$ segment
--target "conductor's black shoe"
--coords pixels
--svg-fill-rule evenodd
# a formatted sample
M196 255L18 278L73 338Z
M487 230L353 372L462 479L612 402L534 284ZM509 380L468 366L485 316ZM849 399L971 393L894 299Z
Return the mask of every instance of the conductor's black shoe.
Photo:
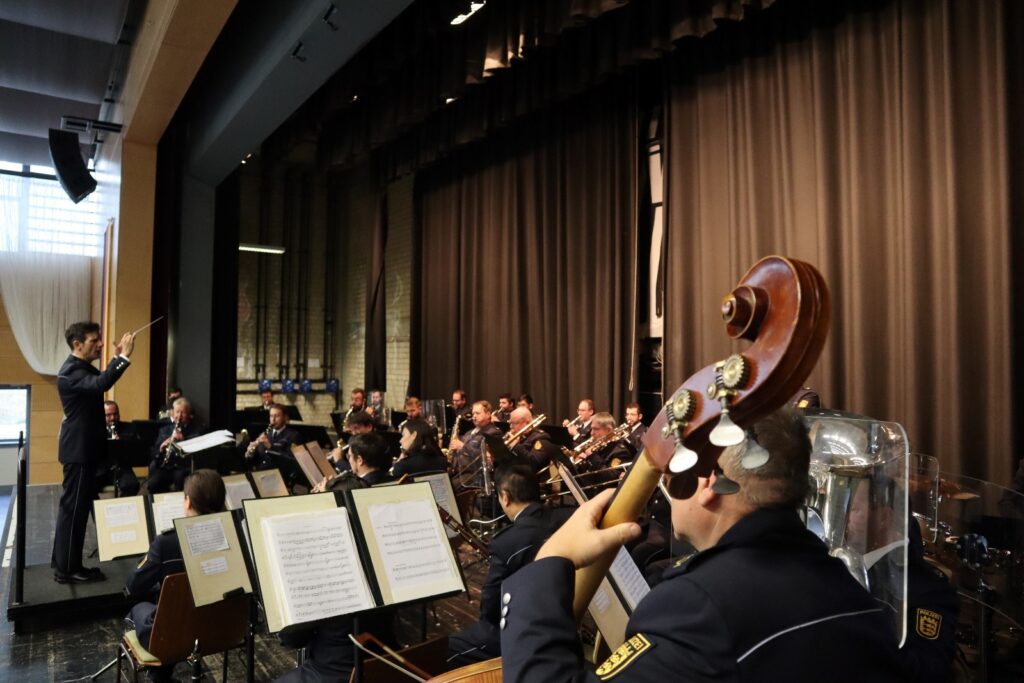
M59 583L63 584L72 583L77 583L96 582L105 580L105 576L100 572L90 573L83 570L70 574L65 574L57 572L54 573L54 580Z
M84 567L84 565L81 569L82 572L93 575L98 575L105 578L101 570L97 567Z

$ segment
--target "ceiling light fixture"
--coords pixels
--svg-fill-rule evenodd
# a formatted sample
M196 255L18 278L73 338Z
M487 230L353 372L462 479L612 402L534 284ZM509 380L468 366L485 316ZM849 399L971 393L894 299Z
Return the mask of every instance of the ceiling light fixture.
M468 20L471 16L481 9L486 4L486 0L482 0L481 2L470 2L470 11L465 14L461 14L453 18L450 23L452 26L461 24Z
M239 251L269 254L281 255L285 253L285 248L283 247L271 245L265 245L250 243L240 243L238 247Z

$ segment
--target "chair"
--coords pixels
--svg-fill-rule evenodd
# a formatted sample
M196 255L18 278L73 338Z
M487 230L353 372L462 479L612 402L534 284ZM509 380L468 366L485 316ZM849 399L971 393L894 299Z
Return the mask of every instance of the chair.
M365 646L371 644L376 645L383 653L381 658L394 662L403 668L422 678L431 678L437 672L445 671L448 652L448 636L439 636L425 642L402 649L391 655L382 642L371 634L364 633L356 636L356 640ZM396 669L372 657L365 657L363 661L363 681L377 683L408 683L411 679ZM348 683L358 683L354 671Z
M201 657L225 651L223 667L223 681L227 680L228 659L226 651L244 644L248 629L250 614L249 595L239 595L202 607L195 607L186 573L175 573L167 576L164 580L156 610L148 649L143 648L134 629L125 634L120 642L117 657L117 680L121 681L121 663L123 658L131 667L134 681L138 681L139 670L187 660L192 664L194 677L201 674Z

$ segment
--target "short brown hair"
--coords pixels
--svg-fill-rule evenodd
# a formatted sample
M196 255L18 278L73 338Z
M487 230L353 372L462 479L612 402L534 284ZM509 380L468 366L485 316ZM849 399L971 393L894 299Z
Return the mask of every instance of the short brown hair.
M188 498L193 509L200 515L218 512L224 510L225 492L225 487L221 476L215 471L211 469L201 469L194 471L184 482L184 493Z
M615 418L609 412L598 412L592 418L592 425L600 426L611 429L614 429L617 425Z
M65 334L66 342L69 348L74 349L73 343L77 341L83 344L86 339L87 335L100 332L100 327L98 323L91 321L81 321L73 323L66 329Z
M758 421L748 432L748 440L752 435L756 443L769 452L769 460L762 466L749 470L744 468L741 461L747 450L748 441L726 448L719 460L728 477L740 484L740 494L754 508L795 508L804 501L809 485L809 468L811 445L807 427L800 413L791 407L784 407Z

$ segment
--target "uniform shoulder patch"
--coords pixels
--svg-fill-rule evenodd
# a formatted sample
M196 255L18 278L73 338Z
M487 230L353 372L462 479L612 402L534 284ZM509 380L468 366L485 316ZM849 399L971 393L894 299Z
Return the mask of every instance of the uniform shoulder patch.
M542 441L538 439L534 444L534 449L537 450L542 450L544 447Z
M631 637L614 651L596 671L596 675L603 681L612 679L645 652L652 648L653 644L642 634L637 634Z
M922 608L918 608L916 612L916 631L919 636L928 640L936 640L940 632L942 620L942 616L940 613Z

